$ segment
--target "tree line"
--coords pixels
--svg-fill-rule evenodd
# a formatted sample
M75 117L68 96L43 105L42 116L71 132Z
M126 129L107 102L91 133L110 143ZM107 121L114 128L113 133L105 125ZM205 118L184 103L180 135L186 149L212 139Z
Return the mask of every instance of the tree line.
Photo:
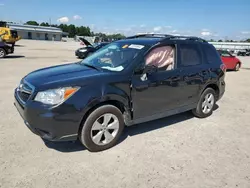
M226 39L228 40L221 40L221 39L217 41L212 39L208 40L208 42L250 42L250 38L248 39L239 41L231 40Z
M81 36L97 36L105 40L115 39L114 40L125 38L125 36L124 35L120 33L109 35L99 32L100 33L94 33L89 27L81 26L79 27L72 24L59 24L61 25L54 24L50 24L47 22L43 22L39 24L38 22L34 21L27 21L26 24L29 25L40 26L55 27L59 28L64 32L68 33L68 36L71 37L75 37L76 35ZM217 40L211 39L207 41L209 42L250 42L250 38L245 40L240 41L228 40ZM10 23L12 23L11 21Z
M124 35L119 33L110 35L107 35L103 33L95 33L87 26L88 27L83 26L79 26L79 27L72 24L59 24L61 25L53 24L50 25L50 24L46 22L39 23L35 21L27 21L26 24L29 25L40 26L55 27L59 28L64 32L68 33L68 36L71 37L75 37L76 35L81 36L98 36L104 40L107 40L112 39L116 40L121 39L126 37Z

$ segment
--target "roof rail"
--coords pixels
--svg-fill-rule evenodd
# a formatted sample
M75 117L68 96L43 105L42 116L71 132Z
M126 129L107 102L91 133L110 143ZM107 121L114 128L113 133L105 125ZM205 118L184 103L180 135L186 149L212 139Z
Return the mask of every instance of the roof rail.
M205 42L207 43L208 42L204 39L198 37L190 36L178 36L166 34L140 34L132 36L125 38L127 39L131 39L145 37L150 37L148 38L153 37L162 38L162 41L161 42L166 40L177 39L192 40L194 41Z
M139 35L130 36L125 39L131 39L143 37L153 37L162 38L166 38L171 36L173 35L163 34L137 34Z
M166 38L162 40L176 39L178 39L191 40L196 41L203 42L207 43L208 42L204 39L198 37L190 36L171 36L168 38Z

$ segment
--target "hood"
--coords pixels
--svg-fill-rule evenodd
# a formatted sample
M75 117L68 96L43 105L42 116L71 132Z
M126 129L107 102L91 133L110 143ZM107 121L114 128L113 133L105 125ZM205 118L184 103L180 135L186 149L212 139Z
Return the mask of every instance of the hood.
M78 38L83 42L85 42L83 43L87 46L92 46L92 44L88 41L85 39L81 37L82 38Z
M24 79L31 84L37 88L38 87L48 87L54 85L56 85L56 87L60 87L64 85L77 85L82 84L82 80L88 78L95 76L99 76L105 73L89 67L87 67L78 63L71 63L73 64L68 64L50 67L37 70L28 74Z

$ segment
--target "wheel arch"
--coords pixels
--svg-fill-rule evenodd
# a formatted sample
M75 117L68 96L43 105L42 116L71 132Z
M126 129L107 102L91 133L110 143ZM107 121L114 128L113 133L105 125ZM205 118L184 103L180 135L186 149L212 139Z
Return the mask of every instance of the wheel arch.
M242 64L241 60L240 62L239 60L236 64L236 65L239 64L240 66L241 69Z
M116 98L117 99L101 100L97 101L99 102L95 102L91 105L89 105L90 107L85 111L79 126L78 133L79 134L83 127L84 123L84 122L91 113L98 108L105 105L112 105L116 107L120 110L123 115L124 113L125 112L130 114L130 111L128 106L125 102L124 104L124 100L120 100Z
M202 94L207 88L211 88L215 91L216 95L215 98L216 96L216 100L218 100L219 96L220 90L217 84L215 83L208 83L203 89L201 93L199 94L202 95Z

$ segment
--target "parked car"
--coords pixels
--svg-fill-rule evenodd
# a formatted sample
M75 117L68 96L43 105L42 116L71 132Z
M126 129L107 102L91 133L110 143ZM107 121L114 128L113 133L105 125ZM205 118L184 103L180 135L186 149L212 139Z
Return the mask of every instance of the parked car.
M237 56L246 56L247 50L243 49L241 51L240 49L237 53Z
M93 44L91 44L86 40L82 38L80 39L84 42L85 46L85 47L80 48L75 51L75 54L78 58L83 59L89 56L95 52L96 51L108 44L110 43L106 42L98 43L91 45Z
M6 57L6 55L14 53L14 45L8 44L4 42L0 42L0 58L2 58Z
M239 71L240 68L242 64L240 60L229 52L225 50L218 50L219 53L221 57L223 63L225 64L226 68L226 69L231 70Z
M123 132L124 126L128 126L157 119L191 110L198 118L206 118L212 114L215 104L223 95L225 91L225 67L221 60L219 55L214 47L203 39L194 37L146 34L138 35L114 42L102 48L95 53L80 62L55 66L34 71L24 77L14 92L15 100L14 104L23 118L25 123L30 130L44 139L55 141L68 141L79 139L86 148L91 151L99 151L107 149L115 145Z
M250 49L246 49L246 56L250 56Z

